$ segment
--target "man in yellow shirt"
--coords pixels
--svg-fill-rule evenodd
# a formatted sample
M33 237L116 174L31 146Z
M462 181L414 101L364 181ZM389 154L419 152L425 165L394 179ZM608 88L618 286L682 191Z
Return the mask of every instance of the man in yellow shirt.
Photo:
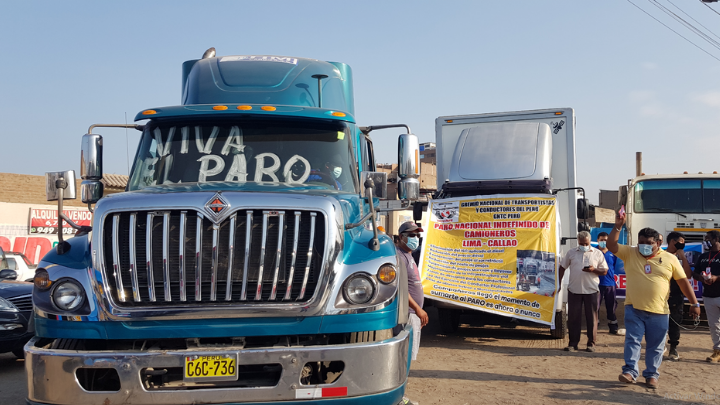
M665 340L669 324L669 309L667 301L669 294L670 278L674 279L691 304L690 313L695 317L699 317L700 309L693 290L677 257L660 249L659 236L658 232L651 228L641 229L638 233L638 246L634 247L618 244L619 233L625 222L625 214L616 216L615 226L607 239L607 248L624 262L626 275L625 322L626 331L624 353L625 364L619 377L620 382L634 383L639 374L637 365L640 355L642 339L644 335L646 343L646 351L645 358L646 368L642 373L649 388L656 389L658 385L658 369L661 364Z

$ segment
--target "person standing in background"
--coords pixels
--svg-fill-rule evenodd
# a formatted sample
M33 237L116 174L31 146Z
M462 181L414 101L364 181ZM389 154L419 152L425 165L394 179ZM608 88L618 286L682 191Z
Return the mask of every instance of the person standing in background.
M670 318L668 330L668 341L670 348L668 355L668 360L678 361L680 358L677 349L681 333L680 326L682 324L684 309L684 296L677 282L673 278L670 281L670 292L668 300L668 304L670 313L669 318ZM679 232L670 232L667 237L667 247L666 251L676 256L680 262L688 280L693 277L690 265L687 259L684 251L685 243L685 238L683 234Z
M621 335L625 335L625 329L619 329L619 326L616 314L617 305L616 294L615 267L617 259L606 247L608 236L606 232L600 232L597 237L598 248L603 253L608 269L607 273L599 277L598 309L604 299L610 334Z
M706 252L699 256L694 267L693 277L697 280L703 283L703 299L706 312L713 345L713 353L706 360L709 362L720 362L720 280L720 240L720 231L713 230L706 233L703 244Z
M586 351L594 353L597 336L599 280L598 276L607 274L607 265L601 251L590 246L591 237L589 232L584 231L577 234L578 247L569 251L563 258L559 268L559 278L561 286L564 274L567 268L569 278L568 283L568 319L569 343L564 351L577 351L581 335L581 326L583 306L585 313L588 339Z
M428 324L429 319L427 313L423 310L424 296L419 269L412 256L412 252L416 250L419 246L419 233L424 231L412 221L407 221L399 226L396 249L407 270L408 280L408 289L410 320L413 326L413 335L412 360L416 360L421 336L421 328Z

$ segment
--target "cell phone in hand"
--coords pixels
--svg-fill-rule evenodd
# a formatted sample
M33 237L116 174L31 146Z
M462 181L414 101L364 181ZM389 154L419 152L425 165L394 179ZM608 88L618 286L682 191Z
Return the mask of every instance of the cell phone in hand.
M618 212L620 218L624 218L626 213L624 204L623 204Z

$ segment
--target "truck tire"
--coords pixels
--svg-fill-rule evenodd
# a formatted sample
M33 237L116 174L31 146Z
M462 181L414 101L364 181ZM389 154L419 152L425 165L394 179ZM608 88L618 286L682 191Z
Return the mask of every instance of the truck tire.
M564 339L567 332L567 313L565 308L563 308L562 311L555 311L555 329L551 329L551 336L555 339Z
M438 315L440 326L441 333L447 335L456 333L459 327L460 315L461 314L459 310L443 308L438 308Z

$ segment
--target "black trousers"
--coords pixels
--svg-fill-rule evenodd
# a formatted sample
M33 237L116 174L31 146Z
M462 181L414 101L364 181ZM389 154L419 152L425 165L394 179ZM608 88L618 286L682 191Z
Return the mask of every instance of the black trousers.
M569 346L577 347L581 337L581 326L583 311L585 315L587 331L587 346L595 346L597 335L598 311L598 292L590 294L574 294L568 290L568 316Z
M668 334L668 343L672 346L678 346L681 333L681 329L679 324L682 324L684 308L684 296L681 292L674 295L672 293L669 297L668 302L670 312L670 316Z

